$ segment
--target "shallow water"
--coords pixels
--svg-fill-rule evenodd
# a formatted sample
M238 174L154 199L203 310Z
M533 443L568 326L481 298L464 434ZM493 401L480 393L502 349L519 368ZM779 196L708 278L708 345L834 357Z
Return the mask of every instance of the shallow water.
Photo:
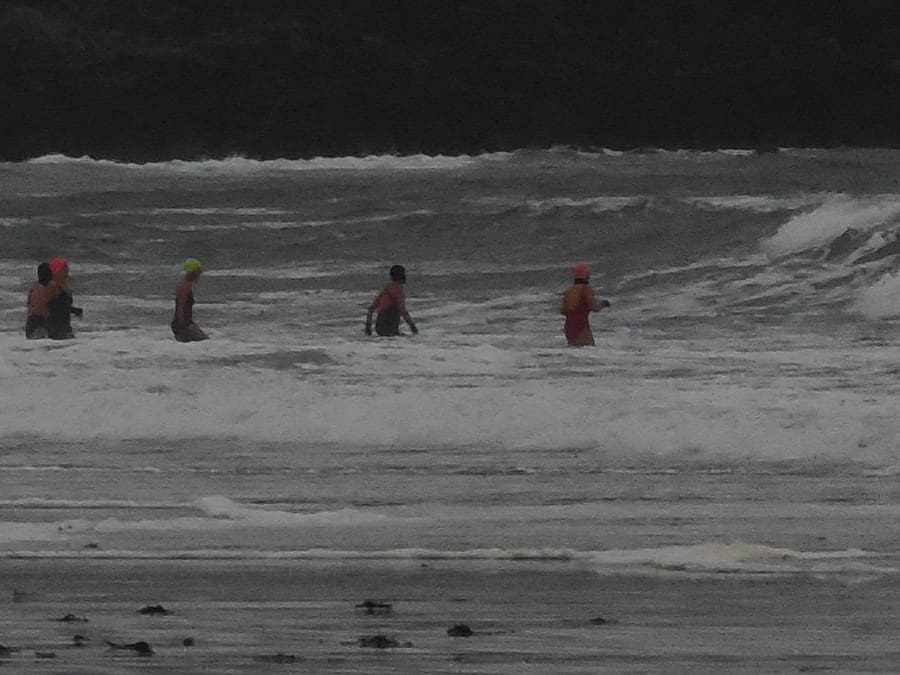
M65 668L238 672L259 651L303 652L316 672L597 672L792 672L822 668L843 672L888 672L898 550L897 303L892 248L900 218L897 152L785 150L777 154L717 153L586 154L559 150L454 158L382 158L263 162L241 160L133 165L55 157L0 166L0 224L5 246L0 264L0 556L8 589L34 598L9 605L0 643L24 647L16 663L46 673L22 655L53 637L39 616L91 610L105 639L163 644L161 655L127 664L98 647L52 662ZM57 254L70 259L76 301L86 309L72 342L26 342L22 305L36 262ZM572 351L563 345L557 303L576 259L593 264L592 283L613 307L592 319L599 347ZM408 266L408 306L422 331L415 337L381 341L361 335L365 310L396 261ZM175 344L168 330L178 260L197 255L208 267L196 290L195 317L214 339L200 344ZM370 595L396 602L398 619L384 625L415 647L384 655L341 644L366 628L351 606ZM467 620L507 632L458 653L444 633L456 595L473 604ZM159 601L178 606L179 633L133 622L132 607ZM612 593L615 630L583 623L608 606L590 599ZM183 649L177 635L192 626L204 626L205 648ZM286 625L293 610L309 612L316 638ZM110 599L93 601L109 570ZM313 580L285 592L297 575Z

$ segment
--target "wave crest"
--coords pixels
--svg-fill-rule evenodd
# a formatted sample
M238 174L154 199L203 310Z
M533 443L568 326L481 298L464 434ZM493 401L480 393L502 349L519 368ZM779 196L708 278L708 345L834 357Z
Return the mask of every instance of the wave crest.
M512 155L508 151L476 155L394 155L390 154L378 155L334 157L316 157L305 159L278 158L274 159L257 159L240 156L194 160L175 159L166 161L141 163L124 162L87 156L73 157L62 154L50 154L24 161L28 165L99 167L139 170L170 171L181 173L192 173L242 176L260 173L335 170L441 170L461 168L480 161L503 161Z
M887 194L863 198L857 198L842 194L837 194L828 198L818 207L790 218L773 236L762 241L762 249L769 254L775 256L798 252L824 245L834 240L849 229L867 233L877 228L893 225L900 215L900 196Z

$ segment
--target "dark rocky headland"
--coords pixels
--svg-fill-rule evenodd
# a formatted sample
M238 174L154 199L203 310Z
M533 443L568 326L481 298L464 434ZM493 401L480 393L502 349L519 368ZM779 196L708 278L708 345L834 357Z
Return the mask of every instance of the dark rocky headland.
M344 2L151 0L8 0L0 6L0 159L15 160L55 152L135 161L241 155L264 158L381 153L463 153L558 145L625 148L658 147L900 146L900 15L893 0L818 3L706 0L637 3L632 0L377 0Z

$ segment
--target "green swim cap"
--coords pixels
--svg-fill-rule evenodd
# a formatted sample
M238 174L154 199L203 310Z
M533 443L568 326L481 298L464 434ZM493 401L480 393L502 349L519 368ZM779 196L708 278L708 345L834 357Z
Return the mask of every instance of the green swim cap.
M185 260L182 266L183 272L189 273L201 270L202 266L201 262L195 258L189 258Z

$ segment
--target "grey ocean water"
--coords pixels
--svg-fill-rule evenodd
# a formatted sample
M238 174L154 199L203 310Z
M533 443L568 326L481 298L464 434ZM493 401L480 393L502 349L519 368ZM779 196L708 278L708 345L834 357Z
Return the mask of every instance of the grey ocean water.
M897 672L900 423L896 416L900 227L900 151L871 150L591 153L557 149L459 157L374 157L260 162L241 158L137 165L53 156L0 167L0 644L18 648L3 659L16 672L265 672L292 667L265 658L289 653L306 672L513 673L672 672ZM72 342L26 342L23 302L37 262L59 254L70 260L76 302L86 310ZM597 348L566 349L557 307L574 261L591 262L594 286L613 308L593 318ZM406 264L408 305L421 333L393 340L366 339L362 332L365 309L395 263ZM197 287L195 316L212 341L177 345L168 331L177 264L189 255L202 259L208 268ZM144 658L107 650L105 642L149 641L157 653ZM357 646L358 637L381 633L412 645L381 651ZM369 616L354 606L367 598L393 603L393 613ZM470 638L449 638L445 629L461 621L476 631ZM173 615L144 617L136 609L161 601ZM89 618L86 625L52 621L68 613ZM83 649L69 646L75 632L90 638Z

